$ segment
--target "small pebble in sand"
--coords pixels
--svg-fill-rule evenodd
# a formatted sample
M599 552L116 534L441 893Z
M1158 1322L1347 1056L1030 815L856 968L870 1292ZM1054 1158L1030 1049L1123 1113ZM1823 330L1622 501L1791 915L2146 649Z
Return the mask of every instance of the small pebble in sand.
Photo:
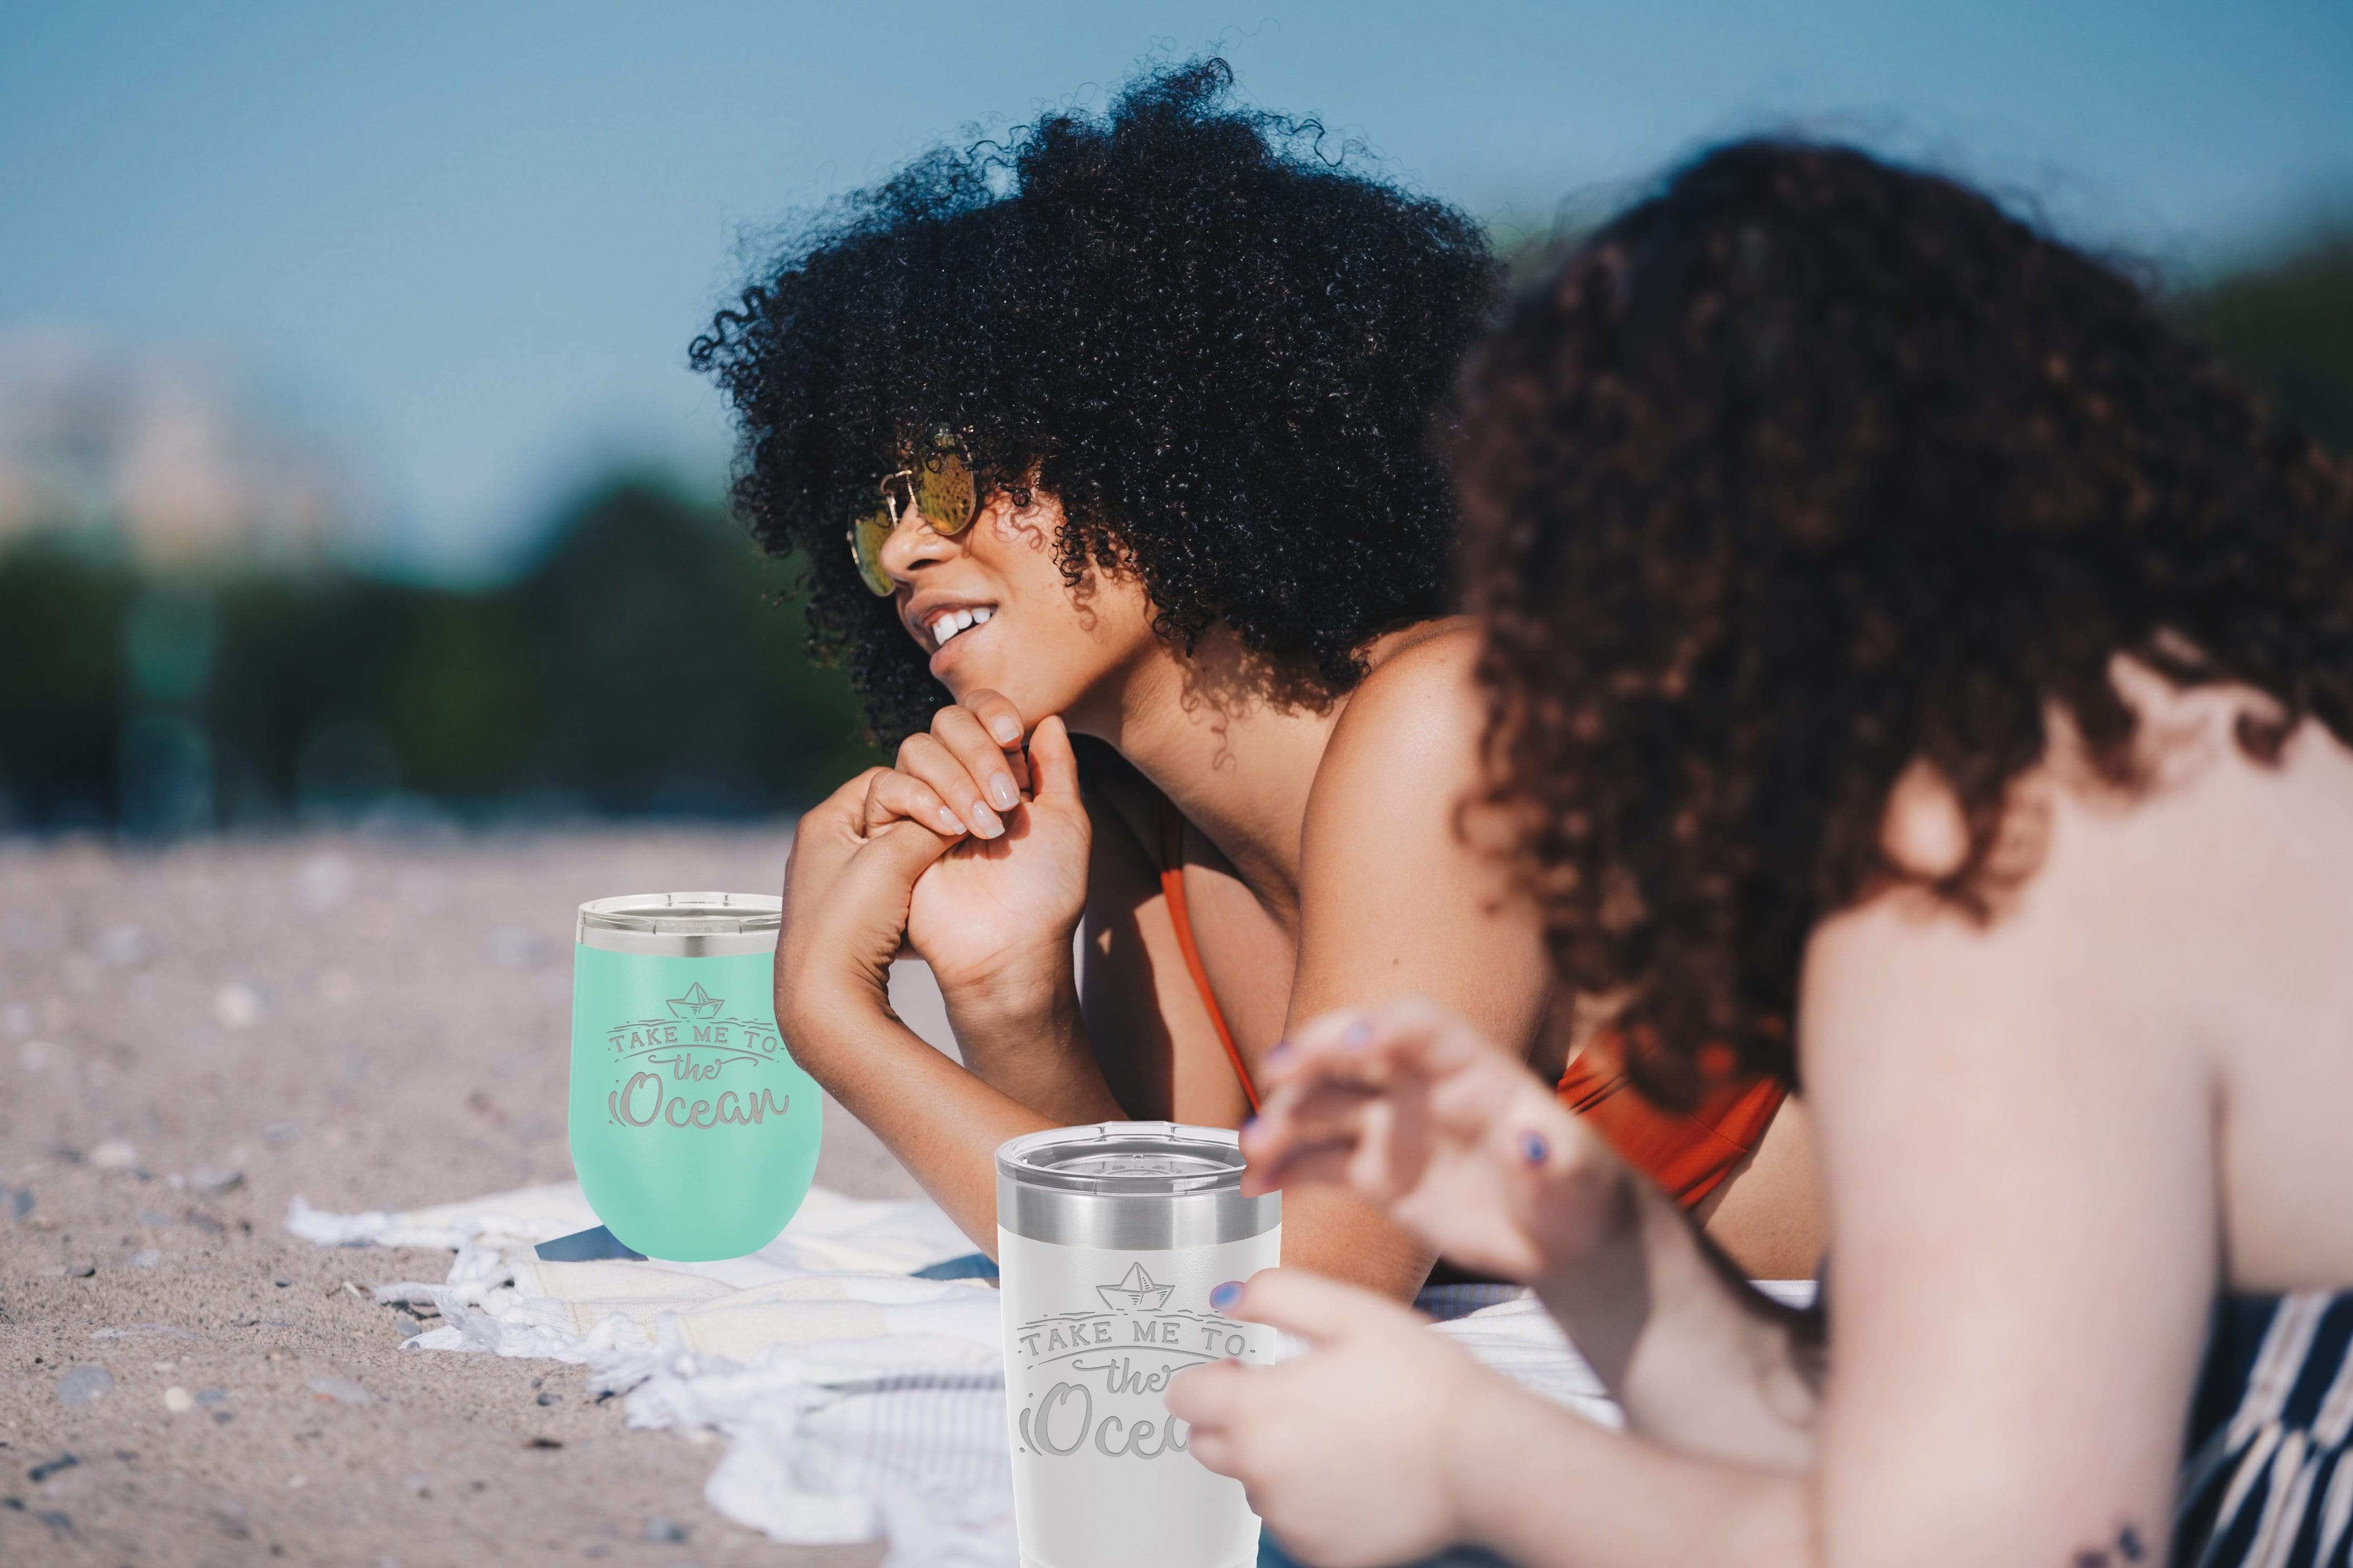
M90 1164L102 1170L130 1169L138 1163L138 1152L133 1145L123 1140L111 1139L101 1142L90 1151L87 1157Z
M131 1267L147 1268L155 1267L161 1261L162 1254L156 1248L144 1248L132 1254L128 1260Z
M183 1386L174 1385L164 1390L163 1402L167 1411L175 1414L185 1414L195 1408L195 1400L189 1391Z
M216 1196L225 1194L242 1186L246 1179L241 1172L232 1169L200 1167L189 1173L187 1183L190 1188L204 1194Z
M425 1325L415 1317L404 1313L395 1317L394 1327L404 1340L412 1338L425 1331Z
M259 1021L264 1010L262 998L256 990L241 983L231 982L220 987L215 996L215 1015L222 1026L234 1029L248 1027Z
M35 1204L35 1194L29 1188L21 1188L10 1193L8 1202L13 1219L21 1221L30 1215Z
M419 1498L429 1496L430 1479L423 1473L413 1473L406 1477L404 1483L407 1489Z
M68 1407L76 1407L89 1404L111 1391L115 1380L107 1367L95 1363L83 1363L74 1367L55 1381L55 1389L58 1399Z
M295 1141L300 1135L302 1125L299 1120L285 1120L266 1124L261 1131L264 1141L274 1148L282 1148Z
M79 1261L66 1266L63 1272L69 1278L85 1279L93 1277L96 1271L95 1264L86 1261Z
M644 1531L644 1539L655 1542L683 1542L689 1537L686 1528L669 1519L657 1516L648 1520Z
M31 1467L26 1472L28 1479L37 1484L45 1481L52 1475L78 1466L80 1462L75 1455L69 1451L62 1453L55 1459Z
M537 1405L543 1407L553 1406L557 1401L557 1396L547 1393L542 1393L536 1396L535 1402Z
M275 1287L281 1289L290 1288L292 1282L290 1279L282 1277L275 1277L272 1282Z
M317 1397L345 1405L363 1406L373 1404L373 1396L356 1382L344 1377L330 1375L313 1377L308 1380L308 1386Z
M306 858L295 878L297 894L304 907L318 914L335 909L351 898L358 883L357 868L348 856L324 850Z
M199 1405L211 1406L224 1403L227 1397L227 1391L224 1388L216 1386L201 1390L195 1394L195 1401Z

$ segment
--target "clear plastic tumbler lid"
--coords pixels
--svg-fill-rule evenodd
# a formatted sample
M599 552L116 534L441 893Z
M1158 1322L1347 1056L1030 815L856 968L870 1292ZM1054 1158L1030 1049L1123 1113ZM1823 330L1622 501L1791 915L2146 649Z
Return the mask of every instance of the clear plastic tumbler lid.
M592 900L580 905L575 940L589 947L653 955L709 956L773 950L782 922L780 896L712 891L627 894Z
M997 1150L1000 1225L1015 1234L1060 1244L1137 1247L1181 1246L1231 1240L1262 1233L1280 1221L1280 1194L1243 1197L1239 1187L1245 1162L1232 1130L1155 1121L1099 1123L1044 1131L1008 1141Z

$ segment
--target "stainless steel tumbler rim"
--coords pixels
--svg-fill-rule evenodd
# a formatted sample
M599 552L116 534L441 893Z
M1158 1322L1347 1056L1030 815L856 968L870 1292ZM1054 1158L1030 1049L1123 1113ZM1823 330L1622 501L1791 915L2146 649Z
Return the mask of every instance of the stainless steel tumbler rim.
M613 896L581 904L575 934L578 943L595 949L651 956L723 956L774 952L781 927L781 900L779 896L714 891L689 891Z
M1011 1235L1059 1245L1137 1250L1214 1245L1262 1235L1281 1223L1280 1193L1248 1198L1239 1191L1243 1162L1234 1131L1160 1121L1100 1123L1050 1130L1008 1141L997 1151L999 1226Z

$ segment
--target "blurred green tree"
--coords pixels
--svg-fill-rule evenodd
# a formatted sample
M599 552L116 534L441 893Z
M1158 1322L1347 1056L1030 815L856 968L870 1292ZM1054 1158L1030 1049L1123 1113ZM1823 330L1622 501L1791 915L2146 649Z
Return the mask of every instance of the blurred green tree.
M2183 315L2207 333L2224 357L2268 390L2312 434L2340 452L2353 453L2353 230L2328 231L2269 264L2232 273L2185 294L2180 302Z
M512 819L522 801L616 813L763 815L799 808L871 760L846 681L810 662L791 570L763 559L721 509L650 479L623 478L596 488L562 515L541 555L510 583L472 592L333 572L293 575L251 572L153 584L121 559L55 540L31 540L0 558L0 617L13 654L0 663L0 824L32 828L116 823L169 832L185 816L139 804L191 800L185 779L151 780L142 771L205 757L216 776L200 798L205 816L230 826L358 812L393 794L427 797L458 815ZM126 742L151 733L201 739L200 749Z
M5 629L5 657L0 657L0 826L96 826L111 820L117 805L113 779L126 692L121 626L139 588L128 563L61 538L33 538L22 543L0 562L0 629Z

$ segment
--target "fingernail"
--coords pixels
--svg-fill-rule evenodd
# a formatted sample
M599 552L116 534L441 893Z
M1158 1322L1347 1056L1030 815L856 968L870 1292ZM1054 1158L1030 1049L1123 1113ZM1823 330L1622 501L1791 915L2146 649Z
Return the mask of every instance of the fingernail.
M1351 1050L1360 1049L1370 1041L1373 1034L1372 1026L1366 1020L1359 1019L1348 1024L1341 1037L1343 1046Z
M952 832L962 833L963 824L951 810L944 806L939 809L937 816L943 826Z
M1223 1312L1239 1301L1243 1290L1243 1285L1238 1281L1228 1281L1216 1286L1209 1294L1209 1301L1214 1310Z
M971 818L975 831L984 837L992 838L1002 834L1004 830L1002 820L983 802L976 801L971 809Z
M1019 803L1019 796L1014 782L1009 774L1001 773L991 775L988 785L991 799L999 810L1010 811Z
M1019 723L1009 715L999 714L990 724L991 734L1002 744L1010 745L1020 740L1021 731Z
M1292 1045L1286 1039L1276 1042L1267 1052L1266 1062L1271 1066L1287 1058L1292 1052Z
M1537 1132L1531 1131L1522 1132L1519 1140L1520 1151L1526 1163L1532 1165L1543 1164L1548 1155L1548 1144L1544 1136Z

